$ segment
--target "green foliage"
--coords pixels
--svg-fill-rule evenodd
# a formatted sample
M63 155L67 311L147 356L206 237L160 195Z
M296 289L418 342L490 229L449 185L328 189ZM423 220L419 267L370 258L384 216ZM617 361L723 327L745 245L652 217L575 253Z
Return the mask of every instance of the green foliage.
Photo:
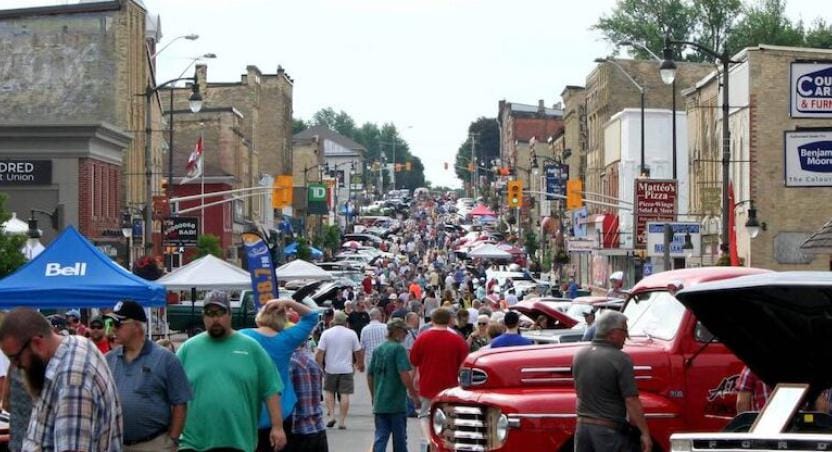
M803 47L832 48L832 29L823 19L816 19L811 28L805 30L802 22L793 23L785 14L786 0L756 0L744 5L741 0L619 0L611 13L602 15L593 28L602 32L607 40L613 43L625 40L641 43L658 55L662 55L664 33L669 32L674 40L695 42L718 53L726 49L732 55L746 47L762 44ZM711 61L711 57L700 52L691 52L684 59L691 61ZM630 48L635 58L650 59L650 54L638 48ZM674 46L674 59L682 61L681 46Z
M312 257L312 253L306 238L300 237L297 241L297 248L296 255L297 259L305 260L306 261L310 261Z
M420 159L412 154L408 144L400 135L395 125L391 123L385 123L380 126L374 123L366 122L358 128L352 117L344 111L336 112L331 108L324 108L315 113L311 121L311 125L323 125L357 142L366 148L365 160L368 165L380 160L380 155L384 155L388 163L411 163L411 171L403 171L396 173L396 182L397 188L407 188L411 190L425 186L424 165ZM370 174L365 166L362 170L362 179L377 185L378 173ZM389 187L391 181L386 170L383 175L385 192Z
M524 245L525 249L531 259L535 255L537 251L539 246L537 238L535 233L531 231L527 231L525 235L524 240Z
M474 151L476 159L480 166L479 171L479 175L485 175L492 179L494 174L491 170L491 161L500 157L500 137L499 128L495 118L480 117L470 124L468 130L468 136L457 152L453 168L458 178L465 182L471 182L471 172L468 170L472 155L472 142L471 135L476 133L476 144Z
M321 246L325 249L330 251L333 255L338 251L340 247L341 239L340 228L336 225L327 225L329 226L324 226L322 239Z
M197 257L203 257L210 254L219 258L223 258L222 254L222 250L220 246L220 238L211 234L204 234L199 236L197 243Z
M21 235L5 235L0 230L0 278L12 273L19 267L26 262L24 255L20 251L24 244L27 238ZM4 223L11 218L11 214L5 210L6 195L0 192L0 224Z
M293 118L293 132L292 130L293 135L303 131L309 128L309 124L305 121L301 119Z

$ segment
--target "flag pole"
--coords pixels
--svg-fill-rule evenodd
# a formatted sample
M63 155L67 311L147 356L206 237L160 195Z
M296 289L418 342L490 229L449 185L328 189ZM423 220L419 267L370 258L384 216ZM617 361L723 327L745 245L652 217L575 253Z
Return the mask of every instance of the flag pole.
M200 130L200 142L202 145L202 152L200 164L201 164L201 203L201 214L200 231L200 235L204 235L205 225L205 184L204 177L206 168L205 166L204 143L202 130Z

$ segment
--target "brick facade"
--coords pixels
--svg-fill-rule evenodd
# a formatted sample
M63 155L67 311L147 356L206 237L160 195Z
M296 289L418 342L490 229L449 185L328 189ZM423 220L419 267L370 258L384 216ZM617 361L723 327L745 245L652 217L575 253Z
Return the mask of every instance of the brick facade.
M116 165L102 162L94 159L85 158L79 160L78 194L79 200L79 232L88 237L103 237L106 231L121 230L121 218L120 167Z

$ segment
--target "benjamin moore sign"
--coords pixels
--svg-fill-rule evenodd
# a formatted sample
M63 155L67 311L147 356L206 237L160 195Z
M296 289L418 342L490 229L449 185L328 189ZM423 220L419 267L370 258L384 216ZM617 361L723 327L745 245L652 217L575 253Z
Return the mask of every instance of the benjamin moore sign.
M52 185L52 160L0 160L0 186L39 185Z
M832 186L832 131L788 131L784 134L785 186L790 187L825 187Z
M790 117L832 117L832 62L826 63L792 63L790 81Z

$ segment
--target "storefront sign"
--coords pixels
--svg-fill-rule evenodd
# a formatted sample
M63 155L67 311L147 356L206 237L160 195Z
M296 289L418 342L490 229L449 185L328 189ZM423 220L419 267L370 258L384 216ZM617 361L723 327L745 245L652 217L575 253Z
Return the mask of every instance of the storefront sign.
M785 183L786 187L825 187L832 186L832 131L786 131L784 141Z
M635 204L634 208L635 226L635 248L643 248L647 245L646 228L647 222L667 222L675 220L677 196L677 182L673 180L638 179L635 183Z
M809 62L805 63L791 63L790 101L791 101L790 113L792 117L832 117L832 62L820 62L814 63Z
M164 246L189 247L196 246L199 234L199 218L195 217L171 217L163 219L164 241Z
M691 253L692 257L701 255L701 225L698 223L692 223L670 222L673 229L673 239L670 244L670 257L685 257L688 251L683 249L686 234L690 233L693 246ZM652 257L662 256L664 251L664 222L650 222L647 226L647 255Z
M552 195L566 196L566 186L569 175L569 166L564 164L546 164L544 167L546 182L547 201L548 200L562 199Z
M597 242L591 239L585 238L580 238L575 237L567 239L567 252L590 252L597 247Z
M327 204L327 197L328 193L327 186L323 184L308 184L307 201L307 209L309 214L325 214L329 211Z
M52 160L0 160L0 186L40 185L52 185Z
M573 237L583 237L587 236L587 224L588 210L585 206L581 208L576 210L572 212L573 218Z

